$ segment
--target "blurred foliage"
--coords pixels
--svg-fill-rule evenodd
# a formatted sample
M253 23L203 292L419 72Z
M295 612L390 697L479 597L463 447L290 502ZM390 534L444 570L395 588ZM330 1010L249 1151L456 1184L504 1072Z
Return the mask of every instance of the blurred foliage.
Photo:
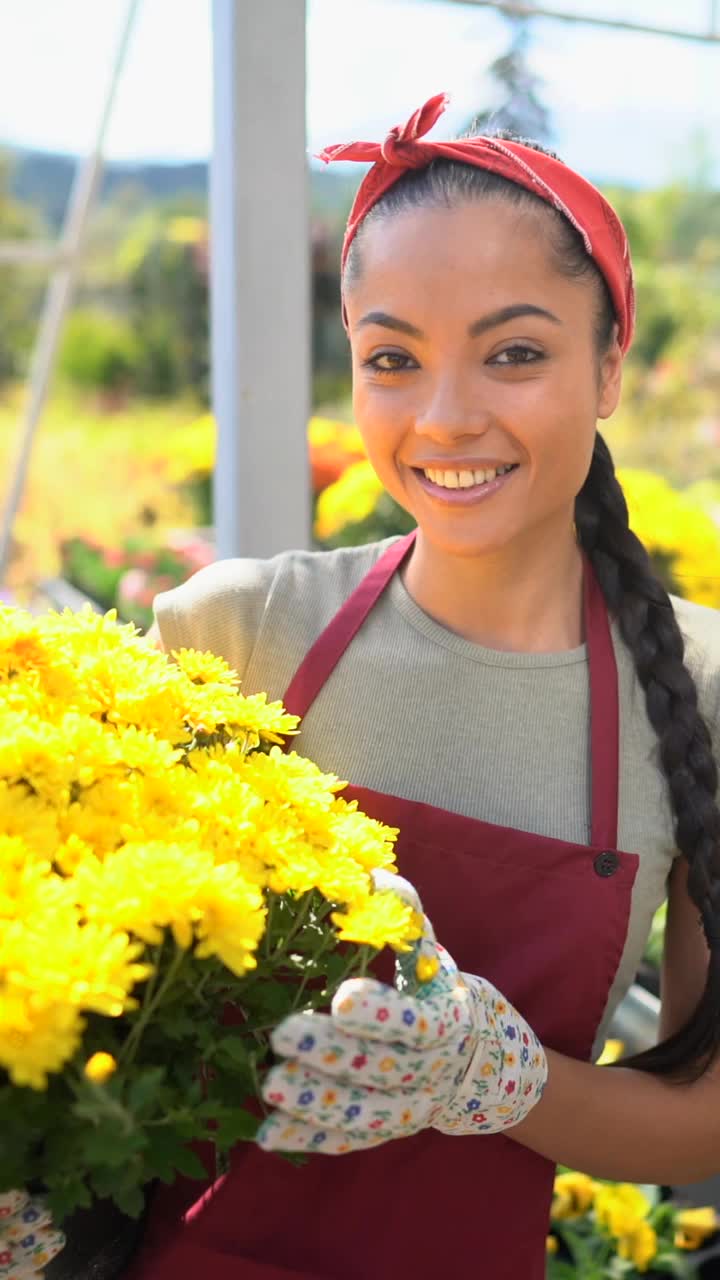
M84 390L98 389L108 391L128 390L134 382L137 359L137 345L133 328L127 319L96 307L86 307L72 312L66 319L58 362L59 375Z
M0 383L25 375L28 357L32 344L43 289L44 273L39 269L28 265L0 264ZM45 239L46 229L42 219L32 206L20 202L10 194L11 180L11 161L0 151L0 241L20 242Z
M133 622L144 630L148 629L153 619L152 603L156 595L180 584L215 559L212 540L189 531L174 530L153 535L137 535L125 539L120 546L110 546L86 537L71 537L60 545L62 577L104 610L115 608L121 621Z
M97 399L58 391L48 405L36 438L25 494L14 530L12 553L4 584L25 597L40 579L56 576L60 570L60 545L65 539L78 535L116 546L133 535L195 525L198 521L191 500L174 482L173 451L191 429L199 411L195 401L177 401L169 404L135 401L112 414L98 406ZM25 397L20 388L6 389L0 400L0 504L4 503L18 448L17 430Z

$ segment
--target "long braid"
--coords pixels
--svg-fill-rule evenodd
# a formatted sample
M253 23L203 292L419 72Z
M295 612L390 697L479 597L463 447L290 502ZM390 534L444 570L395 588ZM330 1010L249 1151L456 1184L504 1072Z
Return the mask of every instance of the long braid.
M696 685L684 662L684 642L669 596L654 573L647 551L629 527L626 501L615 473L611 454L602 436L598 433L588 478L576 500L575 517L579 540L593 566L610 612L616 616L622 637L632 654L637 674L645 692L648 717L658 736L660 761L668 783L674 817L676 845L689 864L688 891L697 907L711 954L707 984L700 1003L684 1027L667 1040L644 1053L622 1060L618 1065L635 1067L660 1075L675 1075L686 1080L696 1080L720 1052L720 810L717 804L718 769L713 756L709 730L699 710Z

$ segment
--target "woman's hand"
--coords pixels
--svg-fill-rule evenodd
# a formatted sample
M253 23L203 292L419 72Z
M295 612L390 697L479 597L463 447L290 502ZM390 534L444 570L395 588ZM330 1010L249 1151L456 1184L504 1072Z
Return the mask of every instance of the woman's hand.
M410 957L399 961L395 988L366 978L343 982L333 1001L331 1015L298 1014L283 1021L272 1036L273 1049L286 1060L268 1072L262 1095L277 1110L264 1122L257 1139L263 1149L291 1151L314 1150L333 1155L361 1149L432 1127L448 1134L500 1132L522 1121L541 1097L547 1074L545 1052L525 1020L488 981L460 973L450 955L435 943L428 923L425 936ZM407 989L418 987L415 972L438 971L417 995ZM400 889L404 882L393 875L392 888Z
M42 1280L43 1269L62 1249L65 1243L65 1236L53 1227L51 1216L41 1199L32 1197L27 1192L18 1190L0 1194L0 1280Z

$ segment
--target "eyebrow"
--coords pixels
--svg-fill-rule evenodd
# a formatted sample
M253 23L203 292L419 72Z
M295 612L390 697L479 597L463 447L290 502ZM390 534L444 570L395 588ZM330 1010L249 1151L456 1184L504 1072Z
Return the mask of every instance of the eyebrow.
M524 316L534 316L544 318L558 325L562 324L561 320L553 313L544 308L529 303L518 303L501 308L482 317L469 326L468 335L472 338L480 336L487 331ZM426 335L414 325L381 311L373 311L360 318L357 328L373 325L378 325L422 340Z

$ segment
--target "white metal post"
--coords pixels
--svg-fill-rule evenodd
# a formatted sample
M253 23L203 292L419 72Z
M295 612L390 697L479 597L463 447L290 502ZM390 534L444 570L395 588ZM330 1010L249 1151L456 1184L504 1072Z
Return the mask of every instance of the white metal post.
M218 436L214 491L217 556L271 556L282 549L307 547L310 536L310 493L307 434L310 399L310 237L305 115L305 0L264 0L260 3L213 0L214 138L210 180L212 385Z

